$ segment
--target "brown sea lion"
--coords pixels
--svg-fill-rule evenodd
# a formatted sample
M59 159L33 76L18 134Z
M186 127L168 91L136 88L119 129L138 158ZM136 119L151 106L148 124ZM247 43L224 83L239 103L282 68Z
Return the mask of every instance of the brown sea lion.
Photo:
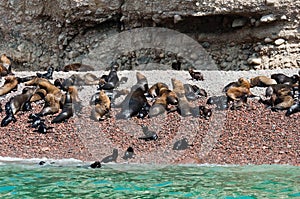
M0 59L4 67L5 66L7 69L10 65L11 67L11 63L12 64L10 59L6 54L2 54Z
M74 71L83 71L81 72L93 71L95 70L94 67L87 65L79 63L74 63L66 65L65 65L62 70L65 72Z
M269 86L266 90L266 94L265 92L266 97L271 97L273 94L277 95L279 91L283 89L288 90L290 91L288 92L292 93L293 89L293 86L292 85L284 84L277 84Z
M194 79L198 81L203 81L204 79L203 74L200 72L195 72L193 68L189 68L189 70L188 70L190 75L192 78L193 81Z
M30 99L37 89L35 88L30 88L26 87L22 90L22 94L19 94L12 97L9 102L10 102L10 106L14 115L19 111L28 111L28 107L26 107L26 103L30 102Z
M111 102L109 98L106 94L104 90L101 90L99 93L99 98L96 102L95 106L92 109L91 114L91 118L94 120L98 121L106 119L103 117L108 113L109 113L111 106Z
M178 110L179 114L185 117L186 116L192 115L191 108L191 106L186 97L185 94L184 86L182 82L181 81L174 78L171 78L171 81L173 86L173 90L176 94L178 99Z
M60 106L60 101L54 94L48 93L45 98L44 101L45 99L45 104L43 108L38 114L40 116L44 116L46 115L58 113L60 109L61 105Z
M272 101L274 105L272 108L273 111L281 110L285 110L290 108L294 103L294 100L290 93L290 91L285 89L280 89L277 94L273 94L271 98Z
M273 79L266 76L257 76L253 78L250 78L250 83L251 87L256 87L254 86L261 87L266 87L272 85L277 84L276 80Z
M156 97L160 95L161 95L160 90L163 88L169 89L167 85L166 84L161 82L157 82L148 89L148 94L152 97Z
M11 62L10 58L5 55L7 54L2 54L0 58L1 63L0 64L0 76L5 76L9 74L12 74L11 69Z
M4 95L15 89L17 89L18 81L16 77L11 75L5 77L5 81L3 85L0 88L0 96Z

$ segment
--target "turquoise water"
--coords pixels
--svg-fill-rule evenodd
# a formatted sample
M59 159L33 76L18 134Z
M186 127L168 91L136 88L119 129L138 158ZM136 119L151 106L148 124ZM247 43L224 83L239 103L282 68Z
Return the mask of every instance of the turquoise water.
M199 165L189 166L185 165L173 166L137 165L105 165L99 169L92 169L85 165L79 165L60 166L52 165L40 166L36 164L14 164L10 163L0 165L0 197L3 198L222 198L227 199L274 198L300 198L300 167L274 165L252 166L215 166Z

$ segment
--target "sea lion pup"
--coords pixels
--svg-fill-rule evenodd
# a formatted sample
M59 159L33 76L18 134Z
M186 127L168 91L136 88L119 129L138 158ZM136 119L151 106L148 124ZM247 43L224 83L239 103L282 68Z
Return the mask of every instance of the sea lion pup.
M272 74L271 77L272 79L276 80L277 84L294 84L298 82L299 78L299 76L297 75L293 75L290 77L282 73L278 73L276 74Z
M158 139L158 135L153 131L149 130L148 126L142 125L142 129L144 134L144 136L137 138L139 139L147 141L156 141Z
M124 154L124 156L122 157L125 161L126 160L130 159L134 157L134 151L132 147L130 147L132 146L128 147Z
M203 74L200 72L196 72L195 73L194 68L192 68L192 67L188 69L189 73L192 78L193 81L194 79L198 81L203 81L204 79Z
M96 161L89 166L94 169L97 168L101 168L102 166L100 162L101 161Z
M79 71L85 72L90 71L94 71L94 67L87 65L79 63L74 63L66 65L65 65L62 70L65 72L74 71L80 72Z
M91 119L98 121L104 120L105 119L104 116L108 114L111 108L111 102L109 98L106 94L104 90L101 90L99 93L99 97L95 103L97 103L93 107L91 111Z
M65 121L72 117L74 114L74 109L72 101L72 98L69 92L68 91L65 95L65 100L62 111L61 110L60 114L55 117L51 122L52 123L60 123Z
M0 88L0 96L4 95L8 93L13 90L17 89L18 81L16 77L11 75L5 77L5 81L3 85Z
M266 76L257 76L253 78L250 78L250 84L251 88L256 86L259 87L266 87L272 85L277 84L276 80L273 79Z
M101 163L105 163L112 162L112 161L116 162L118 155L118 149L113 149L113 154L108 156L107 156L101 160Z
M99 90L103 89L106 90L111 90L117 87L119 83L119 78L117 74L117 70L119 67L120 66L116 63L113 63L111 67L110 71L107 77L105 76L101 78L100 77L99 84Z
M176 94L178 98L178 103L177 110L181 116L188 116L192 115L191 107L185 95L185 92L183 83L181 81L174 78L171 78L171 81L173 86L173 90Z
M30 88L26 87L22 90L22 94L18 94L18 95L12 97L9 101L9 105L11 108L12 112L14 115L19 111L27 111L31 110L30 101L30 99L36 90L36 88ZM28 104L29 102L29 106Z
M185 84L184 85L185 92L186 94L186 98L191 101L193 101L202 96L207 97L207 94L205 90L204 89L200 89L197 85Z
M41 74L43 73L36 73L36 76L40 78L51 79L53 79L53 75L54 69L52 66L48 68L46 73Z

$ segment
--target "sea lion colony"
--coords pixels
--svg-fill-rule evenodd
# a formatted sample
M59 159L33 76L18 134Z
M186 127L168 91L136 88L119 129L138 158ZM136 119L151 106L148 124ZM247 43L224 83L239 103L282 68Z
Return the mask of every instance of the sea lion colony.
M248 80L242 77L235 81L225 85L223 91L224 95L216 96L207 96L207 92L195 85L186 84L174 78L171 79L173 89L169 88L164 82L158 82L154 84L149 88L147 79L142 73L138 72L136 74L137 83L132 86L130 90L118 90L118 85L126 81L127 77L119 78L117 73L118 65L114 63L112 64L108 75L103 75L99 78L89 72L83 75L72 75L68 78L64 79L61 78L52 80L53 68L49 67L46 73L36 73L36 75L27 77L16 77L11 71L11 66L9 58L5 59L5 55L2 55L1 62L2 71L8 71L0 74L6 79L4 83L0 88L0 96L5 96L10 92L16 91L20 83L26 85L21 94L14 95L6 102L4 110L6 115L1 122L1 126L7 126L12 122L16 122L18 112L27 111L31 111L31 103L42 102L44 105L41 111L37 113L33 113L29 116L28 121L35 132L46 133L55 127L55 123L63 122L80 113L82 107L77 88L83 85L98 85L98 90L90 101L91 111L90 118L100 122L111 116L111 108L121 108L120 112L116 114L116 118L121 119L128 119L135 117L142 119L148 117L155 117L161 114L166 114L170 112L178 112L181 116L185 117L189 116L207 119L211 116L213 111L238 109L244 106L248 106L247 100L250 98L259 98L259 102L266 104L266 108L270 108L274 111L286 110L286 117L300 111L299 94L299 73L290 77L283 74L274 74L270 77L262 76L258 76ZM143 130L145 136L138 138L146 141L155 141L160 137L144 125ZM70 65L66 66L64 71L88 71L93 69L92 67L78 64ZM265 96L256 96L251 93L251 88L257 86L266 88L266 92ZM189 73L194 81L204 81L203 75L190 68ZM199 98L207 98L207 106L201 106L193 105L193 101ZM50 122L54 125L50 127L45 125L44 121L46 116L55 114L59 114ZM133 149L129 148L130 155L124 155L127 159L133 157ZM125 96L125 98L121 103L117 103L116 99L121 96ZM117 153L115 150L112 160L116 159ZM174 151L183 147L173 146ZM189 146L188 142L184 140L184 145Z

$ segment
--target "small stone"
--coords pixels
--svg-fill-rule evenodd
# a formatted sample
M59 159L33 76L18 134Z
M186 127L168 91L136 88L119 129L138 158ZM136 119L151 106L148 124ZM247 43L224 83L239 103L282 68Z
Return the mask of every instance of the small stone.
M276 20L276 18L273 14L269 14L269 15L262 16L260 20L261 22L268 23Z
M262 59L260 58L251 57L247 60L248 64L256 65L260 65L262 63Z
M190 56L191 59L193 60L197 60L198 59L198 55L194 53L193 52Z
M233 23L232 21L232 26L233 28L237 27L241 27L245 26L245 25L247 22L248 21L244 18L240 18L238 19L234 19Z
M266 0L265 3L267 6L273 6L275 4L275 0Z
M176 14L175 16L174 14L174 22L175 24L179 22L180 21L182 21L182 17L181 16Z
M264 39L264 42L267 43L271 43L273 40L270 38L268 37Z
M275 39L275 43L274 41L275 45L279 45L278 46L284 43L285 41L285 40L281 38L276 40Z
M283 17L282 15L280 19L283 20L287 20L287 16L285 15L283 15Z

